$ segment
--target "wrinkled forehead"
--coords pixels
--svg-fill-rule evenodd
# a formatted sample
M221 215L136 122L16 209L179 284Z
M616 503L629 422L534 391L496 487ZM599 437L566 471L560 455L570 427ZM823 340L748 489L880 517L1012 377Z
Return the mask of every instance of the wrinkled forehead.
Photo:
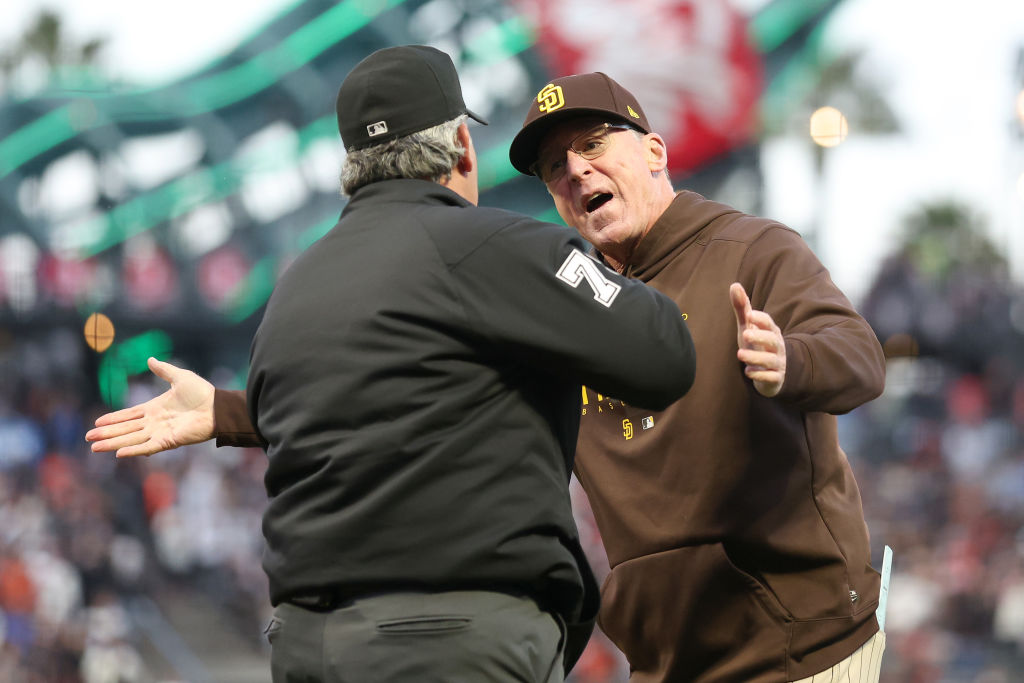
M544 155L550 150L561 151L569 147L572 140L581 134L590 130L607 121L606 117L588 114L568 119L552 127L541 140L538 146L538 156Z

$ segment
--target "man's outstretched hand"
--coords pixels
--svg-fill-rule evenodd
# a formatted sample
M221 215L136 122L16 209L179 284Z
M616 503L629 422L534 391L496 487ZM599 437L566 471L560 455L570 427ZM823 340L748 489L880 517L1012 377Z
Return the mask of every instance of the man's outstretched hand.
M780 329L768 313L761 311L753 310L747 293L740 283L733 283L730 288L730 297L737 323L738 352L737 359L744 363L746 376L753 381L755 389L764 397L773 397L781 391L785 379L786 369L786 354L785 341Z
M214 386L197 374L151 357L147 360L149 368L157 376L170 383L170 390L144 403L103 415L96 420L96 427L85 434L86 441L92 442L91 451L96 452L116 451L117 458L152 454L186 445L203 442L213 437L214 421Z

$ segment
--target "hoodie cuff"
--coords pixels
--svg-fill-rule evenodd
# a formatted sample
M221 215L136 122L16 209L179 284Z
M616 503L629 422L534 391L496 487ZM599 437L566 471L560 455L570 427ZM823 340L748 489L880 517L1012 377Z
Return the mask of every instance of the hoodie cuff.
M239 447L263 447L265 443L250 421L247 408L245 391L215 389L214 404L214 421L213 434L216 440L216 447L230 446Z

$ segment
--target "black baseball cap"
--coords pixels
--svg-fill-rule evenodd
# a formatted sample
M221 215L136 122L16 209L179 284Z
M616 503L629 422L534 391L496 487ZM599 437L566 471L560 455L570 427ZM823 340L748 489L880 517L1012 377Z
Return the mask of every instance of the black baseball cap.
M485 125L486 121L465 106L457 72L450 57L445 53L432 47L420 45L408 45L378 50L359 62L346 77L339 90L336 103L339 130L346 150L361 149L435 126L464 114Z
M594 115L613 121L625 122L645 134L652 132L646 116L635 97L621 85L601 71L555 79L542 88L532 103L523 125L511 143L509 154L512 165L523 174L533 175L529 168L538 158L538 148L545 135L556 125L571 118Z

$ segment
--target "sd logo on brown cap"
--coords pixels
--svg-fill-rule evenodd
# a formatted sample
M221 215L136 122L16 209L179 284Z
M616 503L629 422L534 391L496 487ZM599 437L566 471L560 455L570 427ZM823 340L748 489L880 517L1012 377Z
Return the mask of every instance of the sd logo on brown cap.
M537 158L538 146L550 129L557 124L575 117L603 115L611 122L621 121L629 124L644 133L650 133L650 126L642 109L634 96L610 77L600 71L556 79L542 88L534 100L522 128L512 141L509 154L512 165L523 174L533 175L529 168Z

